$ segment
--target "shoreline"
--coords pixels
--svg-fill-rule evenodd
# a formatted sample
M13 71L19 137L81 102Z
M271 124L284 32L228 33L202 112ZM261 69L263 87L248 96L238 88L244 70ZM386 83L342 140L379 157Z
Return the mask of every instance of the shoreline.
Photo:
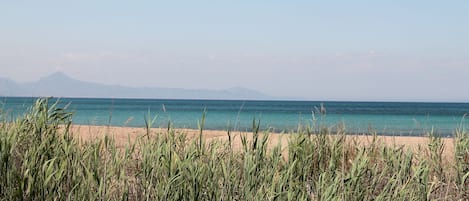
M72 124L71 129L72 136L76 136L82 140L87 141L101 138L107 135L113 137L118 147L121 148L125 147L129 142L134 143L138 138L146 135L146 129L141 127L106 126L79 125ZM428 137L422 136L387 136L375 135L378 142L391 147L402 147L411 150L415 153L428 150ZM283 150L288 146L288 137L293 133L284 133L260 132L261 136L266 133L269 135L268 147L271 147L280 144ZM228 142L228 136L227 131L221 130L203 130L202 135L206 142L217 141ZM370 145L373 139L374 135L354 135L346 134L346 140L359 146L365 146ZM444 149L443 154L445 158L450 159L453 157L454 149L454 137L441 137L444 144ZM231 131L232 146L236 150L241 150L242 146L240 138L241 135L247 135L249 140L253 132ZM200 131L196 129L178 128L170 128L177 134L185 134L188 140L198 138ZM160 134L166 134L169 130L166 128L151 128L150 131L152 136ZM331 136L335 136L332 132Z
M432 131L425 129L416 130L416 129L407 130L385 131L374 130L370 131L364 131L365 129L358 131L358 129L350 129L354 131L345 131L345 135L352 136L370 136L374 135L370 133L374 132L377 136L398 137L427 137L427 134L431 132L436 136L443 138L453 138L456 129L452 129L449 131L442 132L441 130L437 129ZM94 127L133 128L140 129L146 127L143 125L125 125L127 124L119 125L112 125L82 124L79 123L77 124L71 123L75 126L87 127L85 126ZM298 128L292 129L285 129L265 128L260 130L260 132L267 132L273 134L285 134L296 133L298 130ZM210 128L205 127L202 131L209 131L226 132L229 130L226 128ZM173 130L198 130L197 128L183 127L172 127ZM239 129L237 130L230 130L230 132L243 132L248 133L252 132L252 127L244 130ZM333 126L328 127L330 134L336 134L338 129ZM164 130L169 128L165 127L152 127L152 129ZM301 127L302 131L305 131L307 127Z

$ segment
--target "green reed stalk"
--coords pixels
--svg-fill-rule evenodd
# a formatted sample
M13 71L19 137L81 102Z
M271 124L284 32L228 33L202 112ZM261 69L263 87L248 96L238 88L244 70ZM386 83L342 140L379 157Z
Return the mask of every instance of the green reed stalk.
M38 99L29 112L12 122L2 121L0 128L0 200L467 200L469 180L469 138L466 131L457 129L455 139L454 168L448 168L444 165L443 140L429 133L429 142L426 150L414 152L403 147L387 146L379 142L375 135L370 145L355 143L342 130L332 134L326 127L316 130L298 131L285 136L288 140L288 147L283 149L280 142L276 146L270 145L268 131L261 131L259 121L253 120L253 132L251 137L241 136L242 149L238 150L231 146L235 139L229 139L229 143L215 140L207 142L202 134L205 122L205 111L199 123L199 133L194 140L170 127L167 132L150 135L149 129L157 117L145 118L146 130L135 142L119 147L111 136L84 142L76 138L70 129L72 114L45 99Z

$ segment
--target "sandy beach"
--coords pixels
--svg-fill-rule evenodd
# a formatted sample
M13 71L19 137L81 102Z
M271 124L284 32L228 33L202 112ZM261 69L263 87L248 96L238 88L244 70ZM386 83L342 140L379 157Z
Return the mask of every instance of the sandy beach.
M85 141L102 138L107 135L112 136L115 140L118 148L122 148L129 142L133 143L138 138L146 135L146 130L143 128L127 127L103 126L73 125L71 129L73 135ZM428 137L402 136L377 136L378 142L390 146L401 147L415 151L419 151L419 149L428 150ZM215 140L228 141L227 131L219 130L203 130L203 138L208 142ZM288 144L288 136L291 134L269 133L269 147L281 144L284 149ZM347 135L347 140L348 140L359 145L367 145L371 143L373 139L373 136L359 135ZM236 150L241 149L241 135L247 135L248 137L253 134L249 132L231 131L232 141L232 147ZM451 159L454 151L454 147L453 138L443 138L444 146L443 154L447 159ZM199 131L195 129L182 129L174 128L175 133L185 133L189 140L198 137ZM168 133L167 128L151 128L151 135L165 134Z

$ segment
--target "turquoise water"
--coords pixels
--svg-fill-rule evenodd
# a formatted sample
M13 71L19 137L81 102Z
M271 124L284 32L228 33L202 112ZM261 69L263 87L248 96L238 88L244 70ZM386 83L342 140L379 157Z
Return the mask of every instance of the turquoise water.
M469 122L463 120L463 116L469 112L469 103L425 103L383 102L343 102L291 101L254 101L232 100L165 100L143 99L105 99L83 98L61 98L60 105L70 104L68 109L74 113L73 122L77 124L126 126L139 127L144 126L144 117L149 111L153 116L157 115L156 127L166 127L170 121L174 127L187 128L196 128L205 109L206 113L205 129L224 129L251 130L253 119L260 120L262 129L272 129L276 131L290 131L298 129L298 127L326 125L332 129L336 129L338 125L345 125L346 131L350 133L363 133L372 130L381 134L392 135L421 135L433 128L436 134L445 135L451 135L455 129L461 126L468 127ZM10 119L22 114L34 102L35 98L0 97L0 107ZM326 110L326 114L320 114L321 103Z

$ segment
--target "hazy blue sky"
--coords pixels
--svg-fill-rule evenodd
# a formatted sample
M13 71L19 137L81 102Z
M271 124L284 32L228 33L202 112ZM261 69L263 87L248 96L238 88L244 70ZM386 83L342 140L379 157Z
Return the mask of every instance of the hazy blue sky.
M18 81L32 81L58 70L80 80L119 85L219 89L241 86L261 91L274 96L301 97L317 100L436 100L469 101L469 0L439 0L387 0L321 1L128 1L37 1L8 0L0 2L0 77L8 77Z

